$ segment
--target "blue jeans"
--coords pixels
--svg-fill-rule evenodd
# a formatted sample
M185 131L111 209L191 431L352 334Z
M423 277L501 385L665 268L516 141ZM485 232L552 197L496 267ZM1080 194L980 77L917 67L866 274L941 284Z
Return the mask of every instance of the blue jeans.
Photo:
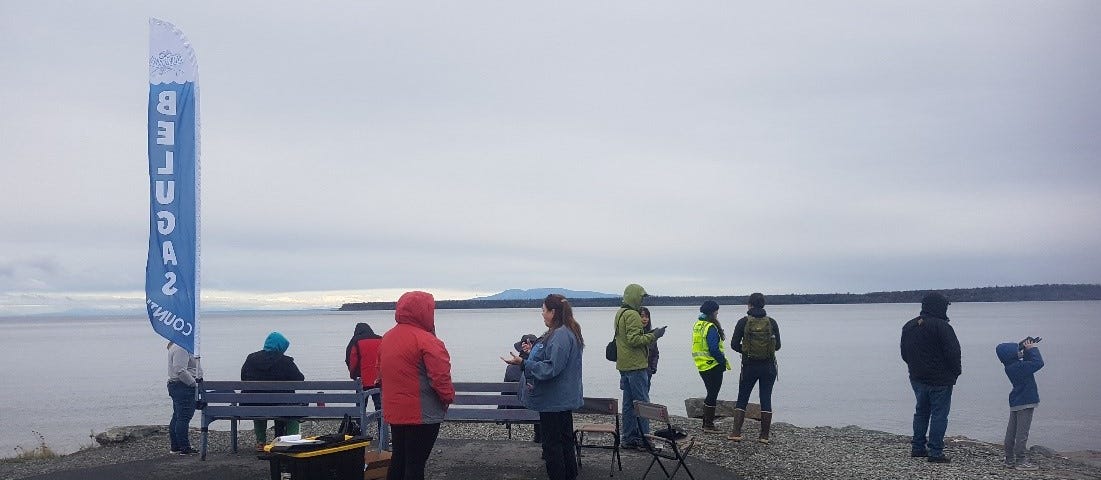
M915 412L913 418L913 435L911 445L913 453L926 453L931 457L938 457L943 456L944 438L948 422L953 386L945 386L929 385L911 380L911 384L915 394L916 400ZM928 432L928 441L925 440Z
M636 418L634 400L649 402L650 377L647 368L637 370L627 371L621 371L620 387L623 392L623 398L622 413L623 421L622 444L629 446L642 445L642 435L650 433L648 420Z
M169 431L170 447L172 451L191 449L188 432L190 422L194 415L196 399L196 387L188 386L181 382L168 382L167 388L173 404L173 413L168 427Z

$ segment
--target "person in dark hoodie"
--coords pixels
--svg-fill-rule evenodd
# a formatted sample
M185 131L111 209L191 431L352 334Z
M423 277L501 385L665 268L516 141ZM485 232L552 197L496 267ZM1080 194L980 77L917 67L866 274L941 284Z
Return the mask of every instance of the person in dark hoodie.
M378 373L379 349L382 337L376 334L368 324L360 322L356 325L353 336L346 347L345 361L348 368L351 379L360 378L365 389L379 388ZM377 412L381 407L381 393L371 394L371 399ZM381 416L378 420L378 428L382 429L382 419Z
M1038 388L1034 374L1045 365L1039 350L1032 339L1029 338L1019 343L1003 343L996 346L996 354L1005 367L1005 372L1012 385L1012 389L1009 395L1010 414L1004 443L1006 467L1021 470L1039 470L1036 466L1028 462L1026 446L1034 410L1039 402Z
M532 334L525 334L521 336L520 340L513 345L515 350L520 358L527 360L533 347L541 339ZM504 378L504 382L520 382L523 375L523 367L519 364L506 364L506 368ZM533 442L538 443L542 443L541 429L539 423L533 423ZM501 406L498 408L507 409L511 408L518 409L522 407ZM512 393L502 393L502 395L517 395Z
M292 357L285 355L290 343L280 332L274 331L267 336L262 350L249 354L241 368L241 381L304 381L304 376L299 370ZM292 435L299 433L299 421L294 419L275 419L275 436ZM266 430L267 424L266 420L254 420L254 430L259 451L267 441Z
M950 463L950 458L943 453L944 444L943 440L947 426L953 388L961 372L961 351L959 342L947 315L948 299L938 291L926 295L922 300L922 306L919 316L909 321L903 326L900 343L901 355L908 367L909 377L916 400L915 412L913 416L913 435L911 443L911 457L928 457L928 461L934 463Z
M727 439L737 442L742 440L742 428L749 399L755 384L760 383L759 396L761 411L761 422L758 442L766 444L770 442L770 429L773 416L771 401L773 387L778 377L778 370L775 353L781 348L780 334L777 322L768 316L764 308L766 304L765 296L760 293L753 293L747 299L747 315L738 320L731 338L731 348L741 354L741 371L739 377L739 388L733 420L733 428Z

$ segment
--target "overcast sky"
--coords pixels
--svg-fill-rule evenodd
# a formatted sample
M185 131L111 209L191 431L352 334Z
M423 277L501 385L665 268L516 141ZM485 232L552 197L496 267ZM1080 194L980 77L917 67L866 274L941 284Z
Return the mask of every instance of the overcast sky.
M266 2L66 2L0 0L0 315L95 307L142 310L149 213L147 156L148 16L172 22L185 32L198 54L201 96L204 306L208 307L289 308L336 306L346 301L393 300L405 289L426 289L441 298L466 298L513 288L556 287L617 293L634 281L655 295L850 292L1046 283L1099 283L1101 274L1101 1L1018 2L636 2L327 2L288 6Z

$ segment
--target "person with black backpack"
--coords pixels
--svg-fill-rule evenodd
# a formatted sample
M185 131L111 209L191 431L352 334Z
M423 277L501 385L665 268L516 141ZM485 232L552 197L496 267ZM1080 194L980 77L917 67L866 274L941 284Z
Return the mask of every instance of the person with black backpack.
M731 339L731 348L740 353L742 357L739 390L734 417L733 429L728 439L737 442L742 440L742 427L744 422L746 406L755 384L760 383L759 395L761 410L761 424L759 442L767 444L770 440L770 429L773 413L771 403L772 390L778 375L775 353L781 346L779 329L776 321L767 315L764 309L765 297L760 292L749 295L747 315L738 321Z

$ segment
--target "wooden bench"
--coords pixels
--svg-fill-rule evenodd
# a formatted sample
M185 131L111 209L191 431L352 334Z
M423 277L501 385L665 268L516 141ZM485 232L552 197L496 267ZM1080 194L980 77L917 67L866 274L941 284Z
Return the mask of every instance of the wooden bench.
M358 420L362 429L381 416L381 411L366 413L367 398L374 393L378 393L378 389L365 390L359 380L344 380L340 381L204 381L199 384L198 397L201 408L201 459L206 460L209 424L218 420L231 420L232 452L237 453L237 424L239 420L264 420L285 418L302 419L343 419L345 415ZM380 449L387 444L387 438L380 438L378 443ZM385 423L379 436L386 437ZM275 405L241 405L258 403ZM247 389L251 393L241 393Z
M446 412L445 421L452 422L487 423L504 423L508 431L508 435L511 439L511 427L513 423L526 424L534 424L539 422L539 413L524 407L516 394L519 386L518 382L453 382L456 393L455 400Z

